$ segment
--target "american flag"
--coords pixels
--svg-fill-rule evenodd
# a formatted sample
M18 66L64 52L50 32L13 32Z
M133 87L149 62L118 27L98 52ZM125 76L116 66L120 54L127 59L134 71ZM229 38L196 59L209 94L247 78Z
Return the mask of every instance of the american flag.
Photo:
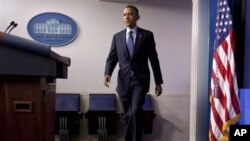
M235 69L235 60L234 55L235 51L234 40L234 33L232 24L232 17L230 14L230 9L228 5L228 0L217 0L216 26L215 31L216 34L214 46L214 50L212 64L211 85L210 94L210 98L211 108L210 113L209 136L209 141L228 141L229 126L235 123L239 120L240 116L240 110L238 94L238 90L237 79Z

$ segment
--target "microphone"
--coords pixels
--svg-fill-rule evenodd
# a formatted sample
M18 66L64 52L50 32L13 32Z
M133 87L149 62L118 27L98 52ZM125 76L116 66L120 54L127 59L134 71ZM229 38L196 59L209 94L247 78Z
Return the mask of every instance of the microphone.
M15 22L13 20L7 28L6 27L5 34L9 28L15 24Z
M17 25L19 24L15 23L14 24L11 29L10 29L8 33L10 33L16 26L17 28Z

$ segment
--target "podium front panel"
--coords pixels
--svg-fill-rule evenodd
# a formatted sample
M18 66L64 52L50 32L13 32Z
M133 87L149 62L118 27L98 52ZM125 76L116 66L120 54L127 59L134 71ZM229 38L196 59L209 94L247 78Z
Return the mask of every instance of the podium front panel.
M0 77L0 110L0 140L3 141L54 141L54 134L55 102L55 84L51 83L48 83L47 78L20 77Z

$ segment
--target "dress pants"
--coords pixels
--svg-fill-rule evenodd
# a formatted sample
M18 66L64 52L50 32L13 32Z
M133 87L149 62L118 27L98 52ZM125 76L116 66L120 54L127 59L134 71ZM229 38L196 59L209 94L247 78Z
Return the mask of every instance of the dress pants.
M128 90L126 94L119 95L120 100L123 111L122 118L122 123L125 139L125 141L142 141L143 129L143 124L142 126L143 118L143 110L142 108L145 100L145 96L146 94L143 90L140 84L136 79L135 76L131 76L129 85Z

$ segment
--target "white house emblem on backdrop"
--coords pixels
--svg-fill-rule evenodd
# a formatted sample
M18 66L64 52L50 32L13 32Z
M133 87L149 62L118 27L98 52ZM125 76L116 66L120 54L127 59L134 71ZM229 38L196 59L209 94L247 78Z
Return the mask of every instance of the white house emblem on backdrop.
M67 44L71 42L77 37L78 33L78 29L76 23L69 17L62 14L56 13L42 13L32 18L28 24L28 31L31 37L36 41L48 44L52 46L61 46Z

